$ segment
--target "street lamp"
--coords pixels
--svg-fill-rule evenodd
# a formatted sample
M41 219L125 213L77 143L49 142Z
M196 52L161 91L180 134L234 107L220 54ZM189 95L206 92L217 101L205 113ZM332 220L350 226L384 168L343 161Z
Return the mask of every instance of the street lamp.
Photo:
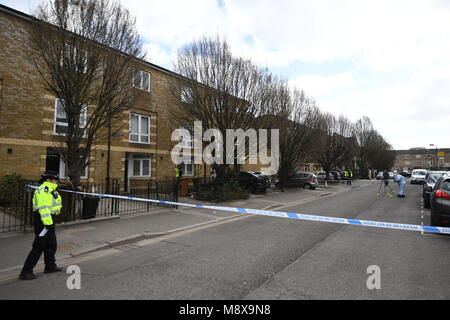
M436 158L437 170L439 170L439 163L438 150L438 146L434 144L432 144L428 145L433 147L433 145L436 149Z

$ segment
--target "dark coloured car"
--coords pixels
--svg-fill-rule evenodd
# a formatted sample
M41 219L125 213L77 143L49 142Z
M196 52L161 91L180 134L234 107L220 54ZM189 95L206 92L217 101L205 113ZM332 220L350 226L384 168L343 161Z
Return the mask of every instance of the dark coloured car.
M405 177L406 178L407 178L411 177L411 173L403 171L402 171L400 172L399 173L399 174Z
M431 171L426 175L424 184L423 185L423 193L424 207L429 209L430 207L430 195L433 191L433 189L437 181L441 178L443 174L450 174L450 172L440 171Z
M342 180L341 174L337 171L330 171L330 179L333 180Z
M290 178L282 185L278 181L275 186L279 189L283 187L301 187L310 189L314 190L317 186L318 184L316 175L311 173L305 172L298 172Z
M431 226L450 226L450 175L444 174L437 182L430 196L431 212Z
M265 192L270 185L270 181L268 176L260 172L248 171L241 171L239 174L239 181L240 185L247 189L248 189L253 192Z

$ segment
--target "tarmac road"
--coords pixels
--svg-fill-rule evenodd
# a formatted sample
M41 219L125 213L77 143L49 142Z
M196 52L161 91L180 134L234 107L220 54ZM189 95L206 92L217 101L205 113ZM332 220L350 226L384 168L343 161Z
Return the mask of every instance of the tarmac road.
M9 299L209 299L230 300L245 299L450 299L450 279L447 274L450 269L450 237L413 232L331 224L269 217L244 215L240 218L153 239L97 253L97 257L77 262L81 270L81 290L69 290L66 285L69 274L63 273L47 275L42 274L37 280L27 282L16 280L0 283L0 299ZM408 185L406 199L377 196L378 184L372 184L279 210L328 216L414 224L429 223L427 212L422 213L420 198L421 187ZM367 280L371 275L367 271L370 266L378 266L380 273L380 289L368 290Z

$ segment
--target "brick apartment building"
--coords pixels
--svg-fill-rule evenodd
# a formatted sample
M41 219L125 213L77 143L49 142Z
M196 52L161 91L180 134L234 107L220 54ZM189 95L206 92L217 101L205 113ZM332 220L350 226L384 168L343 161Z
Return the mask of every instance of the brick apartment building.
M442 170L450 171L450 148L438 149L415 148L407 150L397 150L396 163L395 161L394 170L401 171L412 171L413 169Z
M45 170L57 170L61 177L65 177L65 165L56 149L64 147L63 138L65 122L61 118L59 101L45 90L40 76L27 57L30 50L29 41L31 22L30 16L0 4L0 176L16 173L27 179L37 180ZM175 127L169 110L174 98L169 90L169 79L177 74L143 60L137 60L135 68L142 81L134 84L138 97L136 105L130 110L124 113L120 121L120 126L114 128L111 140L110 169L110 177L120 181L121 188L126 188L134 181L162 180L174 178L176 166L171 162L170 152L175 143L171 141L171 134ZM90 155L90 162L82 176L82 182L104 182L107 175L107 140L105 139L94 146ZM186 165L184 171L186 178L210 176L210 169L202 165Z

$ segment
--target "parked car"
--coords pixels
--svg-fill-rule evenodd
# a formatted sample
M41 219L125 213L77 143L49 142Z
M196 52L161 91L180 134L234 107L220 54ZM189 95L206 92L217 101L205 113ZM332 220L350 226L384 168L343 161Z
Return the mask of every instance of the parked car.
M384 180L384 173L382 170L380 173L379 171L376 177L377 180ZM389 179L394 179L394 174L395 176L394 172L388 172L389 176Z
M252 191L253 192L265 192L270 185L270 182L269 177L264 174L260 172L248 171L241 171L239 174L239 181L240 185Z
M426 176L425 181L423 185L423 193L424 207L429 209L431 205L430 204L430 195L433 191L434 186L435 186L437 181L442 177L442 175L446 174L450 175L450 172L442 171L430 171Z
M437 182L430 196L431 212L431 226L450 226L450 175L444 174Z
M411 173L409 172L402 171L400 172L399 173L399 174L407 178L411 177Z
M342 179L341 174L337 171L330 171L330 178L333 180L340 180Z
M326 172L321 171L323 172L318 172L314 173L319 181L324 180L325 180L326 176Z
M411 180L411 184L422 184L425 182L425 178L427 174L427 170L421 169L416 169L412 171Z
M318 184L317 180L317 176L314 174L306 172L298 172L290 178L282 185L281 185L279 181L276 183L276 187L280 189L282 187L301 187L310 189L314 190L317 186Z

